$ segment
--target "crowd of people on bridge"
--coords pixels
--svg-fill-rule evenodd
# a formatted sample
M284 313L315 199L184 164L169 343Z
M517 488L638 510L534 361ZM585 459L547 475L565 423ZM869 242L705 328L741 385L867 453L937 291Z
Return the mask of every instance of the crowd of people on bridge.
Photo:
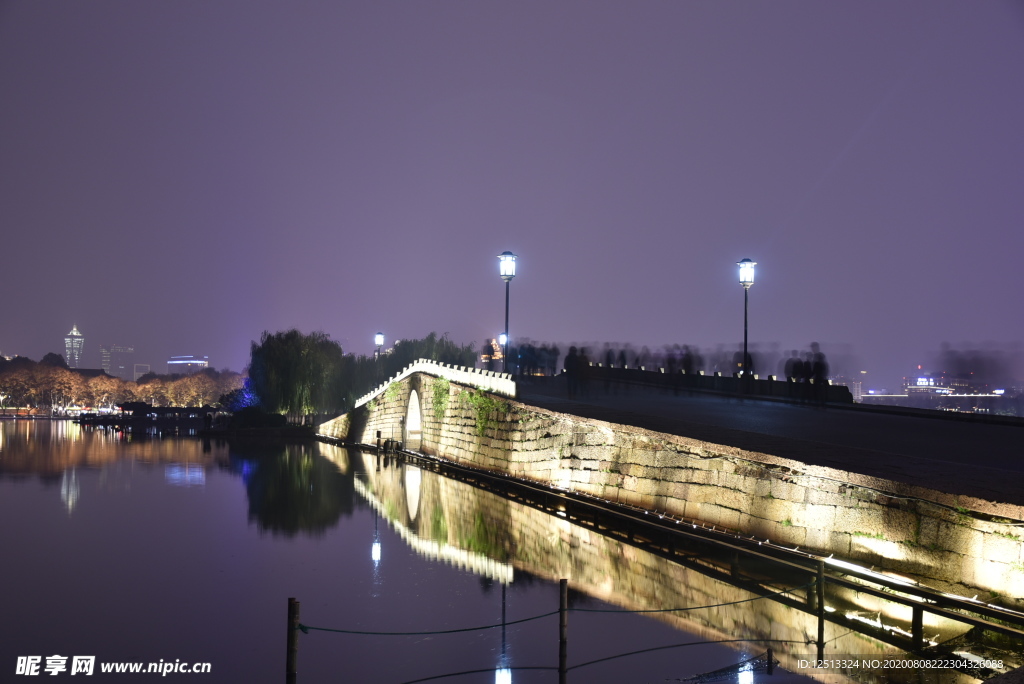
M571 374L579 369L596 365L608 368L647 370L671 374L680 373L691 374L703 372L710 374L720 372L729 376L741 373L745 369L742 349L730 353L722 345L702 353L698 346L671 344L652 350L647 346L636 348L630 344L594 343L587 344L571 343L563 357L559 343L539 343L529 339L514 340L509 346L507 364L503 364L502 349L495 340L486 340L481 351L481 360L484 368L496 371L504 370L517 377L554 376L566 372ZM820 345L814 342L807 351L791 350L782 355L777 351L750 350L746 359L746 370L755 376L760 368L777 368L776 378L799 382L823 382L829 378L829 365Z

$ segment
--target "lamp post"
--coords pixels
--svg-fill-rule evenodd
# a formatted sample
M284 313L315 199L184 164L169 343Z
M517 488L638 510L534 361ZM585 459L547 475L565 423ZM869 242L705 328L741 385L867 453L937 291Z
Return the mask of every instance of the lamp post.
M516 256L508 250L497 256L499 257L499 273L506 286L504 340L503 345L503 372L507 372L508 368L508 351L509 289L511 280L516 276Z
M756 262L746 258L737 263L739 270L739 281L744 289L744 331L743 354L742 362L743 368L742 374L744 385L748 382L748 299L749 289L754 281L754 269Z

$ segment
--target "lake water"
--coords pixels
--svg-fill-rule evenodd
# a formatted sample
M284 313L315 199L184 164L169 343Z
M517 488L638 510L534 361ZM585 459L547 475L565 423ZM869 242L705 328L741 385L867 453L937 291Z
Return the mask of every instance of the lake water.
M571 586L568 643L569 683L671 682L731 665L760 652L770 638L791 664L798 653L813 654L815 647L799 644L817 633L814 617L722 581L561 519L405 463L321 443L294 445L231 445L188 437L165 437L85 430L69 422L6 420L0 422L0 575L5 590L0 603L0 681L33 681L16 674L30 656L39 656L41 677L49 656L66 656L68 679L73 656L95 656L94 681L157 681L161 674L103 674L100 664L124 662L175 664L209 663L209 674L168 673L167 679L203 682L283 682L289 596L301 601L301 623L314 628L298 637L298 682L411 682L453 673L468 673L430 681L517 683L558 682L558 578L569 578ZM773 677L747 671L731 681L812 681L778 669ZM871 640L830 626L826 636L839 649L846 639ZM693 609L674 614L625 612L670 607ZM402 636L327 632L415 632ZM441 634L474 626L489 629Z

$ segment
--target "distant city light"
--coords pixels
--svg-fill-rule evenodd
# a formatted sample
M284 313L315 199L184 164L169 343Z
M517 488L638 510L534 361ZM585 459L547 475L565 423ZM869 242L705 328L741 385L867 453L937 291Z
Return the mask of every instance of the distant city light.
M209 363L208 356L172 356L167 360L168 373L192 373L209 367Z

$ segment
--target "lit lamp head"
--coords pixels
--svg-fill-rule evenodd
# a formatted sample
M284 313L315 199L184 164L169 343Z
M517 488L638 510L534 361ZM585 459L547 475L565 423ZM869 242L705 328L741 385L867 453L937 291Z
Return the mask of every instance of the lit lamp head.
M502 332L499 336L499 344L503 347L507 344L508 338L506 334Z
M754 283L754 269L756 263L749 259L744 259L737 263L739 270L739 282L746 290Z
M516 276L516 256L508 250L497 256L499 259L499 273L502 279L507 282L511 281Z
M374 335L374 344L378 347L383 346L384 342L384 337L383 333L379 332Z

